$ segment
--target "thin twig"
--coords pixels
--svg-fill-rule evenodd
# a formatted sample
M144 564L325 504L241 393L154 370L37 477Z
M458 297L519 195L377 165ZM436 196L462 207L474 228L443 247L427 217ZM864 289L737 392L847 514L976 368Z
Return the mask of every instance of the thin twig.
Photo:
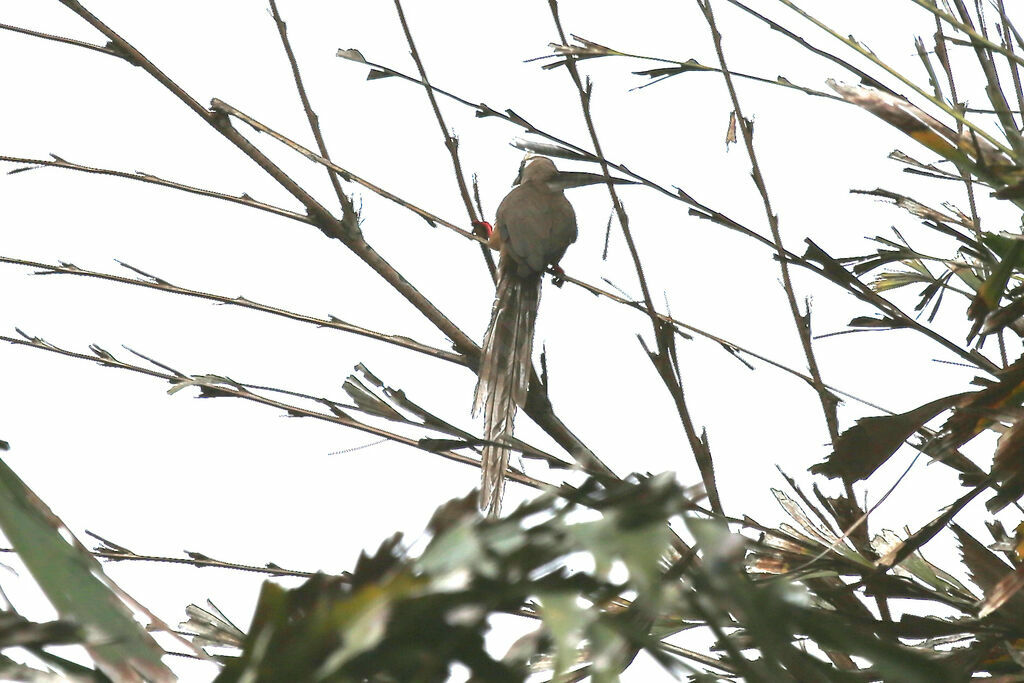
M327 236L339 240L382 278L453 342L457 351L470 358L475 365L479 357L479 346L374 250L362 237L355 212L347 209L339 221L320 203L235 129L223 113L205 108L140 52L76 0L59 1L107 37L123 57L144 70L258 165L286 190L302 203L318 228ZM562 447L588 471L598 471L610 479L619 479L555 414L552 405L539 386L531 385L525 412Z
M413 58L419 72L425 91L443 135L445 146L448 151L452 161L455 178L471 224L475 226L480 219L475 210L469 189L466 183L458 151L458 140L450 133L442 115L411 33L400 0L395 0L397 13ZM481 244L481 250L492 279L496 281L497 273L490 248L485 244Z
M305 214L295 212L256 200L245 193L237 196L197 187L161 178L151 174L140 172L129 172L90 166L70 162L56 155L51 155L52 159L41 159L7 156L0 156L0 161L26 165L30 168L21 168L10 171L9 175L27 171L34 167L49 167L120 178L161 186L201 196L213 198L253 208L314 226L316 222Z
M1010 71L1018 106L1018 108L1015 113L1020 114L1024 111L1024 89L1022 89L1022 83L1020 73L1020 69L1021 65L1008 58L1007 61L1008 67ZM1005 47L1009 52L1014 53L1013 42L1011 39L1011 32L1014 28L1005 11L1004 0L998 0L997 7L999 13L1002 30L1002 39Z
M319 123L319 118L311 106L287 32L287 28L278 11L275 0L270 0L270 8L292 71L293 76L299 96L313 135L321 155L326 159L330 159ZM345 213L353 212L350 199L343 193L337 174L330 169L326 169L340 205Z
M764 15L755 11L738 0L726 0L726 1L753 16L764 23L770 28L792 40L808 51L831 61L857 76L862 83L883 90L892 94L896 93L864 71L834 54L811 44L804 38Z
M240 398L280 410L290 416L305 417L340 425L380 437L464 464L479 467L479 459L448 450L437 450L426 447L416 440L357 420L346 414L339 412L326 413L287 403L257 394L238 384L223 382L213 382L201 376L190 378L170 372L163 372L119 360L98 347L91 347L95 355L84 354L59 347L40 338L22 333L23 339L0 334L0 341L55 353L67 357L96 363L103 366L116 368L165 380L175 385L190 384L206 391L208 396L230 396ZM515 470L509 470L508 478L538 490L547 484L541 481L525 475Z
M956 82L945 45L945 37L942 22L935 16L936 31L935 38L935 49L941 65L946 75L950 90L950 96L954 106L958 108L963 108L963 104L958 101ZM977 240L981 243L982 235L981 219L977 209L974 188L974 180L970 173L964 168L958 169L966 190L972 221L972 229ZM957 135L963 135L963 125L957 120Z
M972 36L971 43L987 83L985 91L1002 126L1004 133L1014 152L1014 156L1018 158L1024 157L1024 141L1019 133L1008 103L1000 83L991 51L987 48L977 39ZM964 24L973 28L971 17L968 10L962 0L953 0ZM1012 70L1017 64L1008 56L1008 61ZM984 26L982 36L987 40Z
M750 162L753 181L761 197L764 210L777 251L783 286L793 321L796 326L811 377L813 386L819 397L831 442L835 443L839 436L838 421L836 410L838 400L825 388L813 349L810 326L810 310L804 315L800 311L786 258L777 216L773 210L767 188L754 147L752 124L744 117L726 60L721 41L721 36L715 21L711 0L698 0L708 25L736 119L739 125ZM853 502L852 488L846 492Z
M659 648L676 656L698 662L707 666L713 667L731 674L737 674L737 667L730 664L724 660L719 659L674 645L663 640L659 644Z
M356 61L380 72L425 87L430 87L433 91L476 111L477 117L497 117L521 128L526 132L544 138L578 155L585 160L595 163L602 160L610 167L641 184L677 201L687 204L699 213L700 217L710 219L717 224L750 237L769 247L773 246L771 240L742 225L738 222L702 203L678 187L669 189L638 173L621 164L603 157L599 160L593 153L582 147L535 127L529 122L510 109L503 112L481 103L475 103L431 84L424 84L421 80L398 71L390 67L366 60L360 56ZM339 55L352 60L351 51L339 50Z
M119 547L87 531L89 535L99 539L112 549L106 551L102 550L91 550L90 552L95 558L117 561L123 560L190 565L197 567L213 567L246 572L266 574L272 576L290 576L304 578L315 576L318 572L287 569L278 566L272 562L262 566L249 565L217 560L199 553L191 553L188 558L139 554ZM0 548L0 553L15 553L14 548ZM345 581L347 577L342 575L338 577Z
M411 350L459 365L468 366L468 360L459 354L429 346L404 336L387 334L348 323L332 316L328 318L318 318L256 302L244 297L231 297L178 286L123 263L121 265L149 279L141 279L84 269L71 264L56 265L8 257L0 255L0 262L39 269L39 274L65 274L105 280L133 286L143 287L257 311L320 327L333 329L359 335Z
M1008 49L998 44L993 42L983 35L979 33L971 26L959 21L950 14L941 9L929 0L910 0L947 23L968 35L974 41L986 49L1002 54L1012 62L1024 66L1024 60Z
M438 224L456 232L464 237L483 242L481 237L453 223L439 217L409 202L381 187L359 176L262 123L253 117L225 102L215 98L211 103L211 107L215 110L242 121L254 129L273 138L312 161L323 166L340 175L344 180L356 183L418 215L431 225Z
M991 134L964 118L963 114L925 90L882 60L852 37L843 35L808 13L790 0L777 0L835 38L885 71L950 116L959 121L979 137L984 138L1001 152L1010 155L1010 150ZM947 14L934 8L928 8L944 18L953 19L952 23L960 28L961 24ZM924 7L929 0L910 0ZM985 43L992 44L979 35L978 37ZM968 33L975 33L969 28Z
M124 57L111 47L97 45L90 43L52 34L45 33L1 23L0 24L0 29L62 43L86 49L121 58Z
M812 258L823 262L821 268L810 269L829 279L859 299L871 305L881 312L899 323L899 327L916 330L980 369L993 374L997 372L999 366L978 352L965 349L923 324L904 312L897 306L883 297L861 281L809 239L804 239L816 253ZM799 265L805 265L806 260L794 262Z
M622 165L609 160L605 157L599 158L585 149L535 127L512 110L502 113L484 104L477 104L435 86L430 85L434 91L475 110L478 116L495 116L551 141L594 162L602 161L615 170L660 193L687 204L691 207L690 214L738 232L775 251L777 247L772 240L743 225L726 215L698 201L679 187L674 187L674 192ZM794 253L786 251L785 255L793 264L805 268L853 294L866 303L899 320L904 327L915 330L940 344L957 355L987 371L992 371L996 366L960 347L940 334L926 327L913 316L908 315L883 298L830 277L825 270L814 265ZM422 81L383 65L369 61L360 56L356 61L388 75L421 85ZM339 55L352 60L351 51L339 51ZM478 239L460 228L453 228L467 237ZM650 315L640 304L633 307ZM734 0L726 0L733 4L746 8ZM959 175L949 175L950 179L960 179ZM450 223L439 221L442 225L451 226ZM289 141L285 143L294 146L298 144ZM596 288L587 287L598 294ZM875 86L885 89L880 83ZM573 282L580 282L569 278Z
M644 307L652 322L658 353L647 352L672 397L703 481L711 508L718 514L724 513L716 484L712 458L705 433L698 434L685 399L675 347L675 331L659 318L652 299L641 260L630 229L628 216L618 196L600 145L590 108L591 94L590 80L585 87L577 70L575 55L566 55L565 66L578 92L582 111L594 149L595 155L606 178L608 190L636 271L644 302ZM567 43L558 10L557 0L549 0L549 6L557 32L563 44Z

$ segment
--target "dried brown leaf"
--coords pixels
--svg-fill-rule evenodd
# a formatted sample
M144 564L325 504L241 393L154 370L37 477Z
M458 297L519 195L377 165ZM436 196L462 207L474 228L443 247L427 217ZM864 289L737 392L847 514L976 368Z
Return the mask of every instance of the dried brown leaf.
M1007 575L997 583L980 607L978 617L983 618L999 609L1012 599L1024 585L1024 567L1020 567Z
M852 427L843 432L835 443L833 452L822 462L811 467L810 472L834 478L842 478L846 481L856 481L865 479L894 454L904 441L941 412L953 406L963 395L958 394L941 398L905 413L889 416L874 416L861 419Z
M957 537L963 561L969 572L969 578L986 595L990 594L1001 579L1015 569L999 557L957 524L951 524L950 528ZM1024 612L1024 596L1020 596L1015 611Z

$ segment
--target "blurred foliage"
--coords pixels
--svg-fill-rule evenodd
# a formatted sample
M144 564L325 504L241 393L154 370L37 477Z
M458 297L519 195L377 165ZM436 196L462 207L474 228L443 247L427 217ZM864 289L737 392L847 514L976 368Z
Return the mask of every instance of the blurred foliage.
M875 619L858 594L865 583L873 596L924 598L934 592L945 604L971 610L977 599L963 584L914 553L901 560L893 577L878 571L875 562L827 527L812 522L803 506L777 491L778 498L797 525L765 530L756 540L731 531L726 522L695 513L694 494L665 476L629 479L606 487L591 478L578 489L567 487L542 495L499 520L480 519L473 496L447 503L435 514L423 552L411 555L395 535L372 555L362 555L349 577L320 575L291 591L266 582L251 627L217 681L444 681L457 663L469 671L472 681L525 681L529 675L545 673L553 680L578 680L574 674L611 682L643 650L671 672L710 681L737 677L752 681L881 680L925 683L963 680L966 662L976 665L991 654L998 629L1009 624L906 617L897 622ZM495 614L517 614L536 624L500 656L484 645ZM951 653L939 653L930 641L915 647L899 643L898 637L936 640L976 631L987 634L983 643ZM717 636L710 655L703 657L671 645L672 635L706 626ZM864 665L856 674L839 672L813 652L856 658ZM682 521L702 551L698 554L682 546L669 530L671 521Z
M418 556L410 556L399 535L385 541L375 554L361 556L349 577L316 576L298 589L288 590L266 583L239 658L228 664L218 681L366 680L381 681L443 681L454 663L462 664L478 681L522 681L533 670L551 669L560 676L588 661L589 673L600 681L615 676L640 649L651 651L665 666L675 668L675 660L659 649L649 626L680 623L686 602L666 562L671 550L667 520L694 504L669 477L622 482L609 489L589 480L582 488L546 494L497 521L480 519L473 494L439 508L430 525L430 540ZM484 644L495 613L521 614L538 623L536 629L516 642L504 657L493 657ZM588 648L600 642L603 657L591 659Z

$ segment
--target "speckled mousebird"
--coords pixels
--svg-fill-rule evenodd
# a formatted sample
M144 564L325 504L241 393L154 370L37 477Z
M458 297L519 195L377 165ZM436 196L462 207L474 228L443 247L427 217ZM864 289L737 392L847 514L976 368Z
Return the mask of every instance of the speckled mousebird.
M490 324L485 335L473 405L473 415L483 412L485 445L482 457L482 478L478 502L481 510L491 516L499 515L510 451L501 445L511 440L517 407L525 405L531 373L534 329L539 304L542 275L550 265L559 274L558 262L578 236L575 213L562 190L607 181L604 175L574 172L559 172L552 161L545 157L534 157L524 162L516 185L499 204L488 244L500 252L495 296ZM613 182L630 182L614 178Z

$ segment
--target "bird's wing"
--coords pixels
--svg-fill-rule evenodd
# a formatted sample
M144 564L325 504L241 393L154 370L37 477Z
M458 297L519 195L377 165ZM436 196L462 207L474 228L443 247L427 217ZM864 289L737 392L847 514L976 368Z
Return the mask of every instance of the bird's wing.
M496 214L496 227L508 252L520 267L520 274L527 274L522 271L541 273L547 265L557 263L567 248L576 238L575 216L571 205L562 193L553 193L535 188L528 184L523 184L512 190L501 203Z

